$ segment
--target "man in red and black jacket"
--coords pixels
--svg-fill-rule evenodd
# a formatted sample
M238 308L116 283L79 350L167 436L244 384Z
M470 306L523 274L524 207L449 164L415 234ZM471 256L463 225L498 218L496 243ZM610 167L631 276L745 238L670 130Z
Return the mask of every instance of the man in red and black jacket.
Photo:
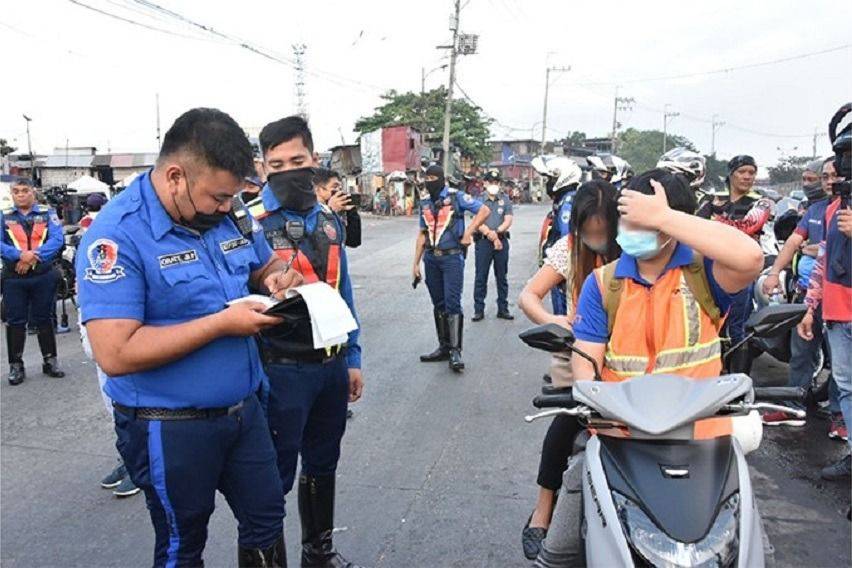
M713 220L733 226L757 240L771 214L772 201L752 192L757 172L757 166L754 158L748 155L737 155L728 162L728 171L727 182L729 195L718 195L700 205L696 215L700 217ZM737 294L733 301L726 321L727 333L732 345L739 343L745 335L744 326L752 310L753 284ZM748 350L740 349L732 357L729 372L748 372L750 366Z

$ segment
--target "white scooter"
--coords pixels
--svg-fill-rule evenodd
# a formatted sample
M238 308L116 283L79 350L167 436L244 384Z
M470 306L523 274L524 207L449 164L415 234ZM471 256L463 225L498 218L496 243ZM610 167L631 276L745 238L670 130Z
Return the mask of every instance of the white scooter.
M704 440L693 440L694 423L704 418L746 416L753 410L799 411L757 400L801 400L804 394L801 389L782 387L753 388L751 379L745 374L724 375L714 379L697 380L669 375L643 375L620 382L602 382L596 367L597 381L579 381L571 389L546 388L549 393L535 398L534 406L550 409L525 418L529 421L562 414L578 417L588 428L598 431L585 444L582 478L581 532L588 566L728 567L757 568L765 566L764 535L742 446L736 435ZM529 345L549 352L572 352L591 361L590 356L575 348L572 332L550 323L524 332L520 338ZM786 332L804 316L804 309L794 312L786 305L779 311L764 310L760 319L749 320L750 330L763 337ZM606 429L629 429L627 438L605 435ZM752 436L751 445L756 448L760 441Z

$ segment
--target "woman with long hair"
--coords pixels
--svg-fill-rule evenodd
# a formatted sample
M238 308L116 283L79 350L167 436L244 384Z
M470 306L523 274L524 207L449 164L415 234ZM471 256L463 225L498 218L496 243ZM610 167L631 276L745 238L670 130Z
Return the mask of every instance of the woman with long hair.
M581 184L573 200L570 223L570 233L561 239L549 250L544 264L526 285L519 298L519 306L534 324L554 323L570 329L572 325L574 305L585 279L596 268L617 258L621 253L616 241L618 223L617 190L604 180L594 180ZM575 417L557 416L551 423L543 443L538 478L539 492L536 506L523 530L522 539L525 557L533 561L537 556L551 520L555 500L580 425ZM550 374L555 387L565 387L574 384L570 369L570 355L553 355ZM554 286L565 286L568 309L566 316L554 315L544 308L543 299Z

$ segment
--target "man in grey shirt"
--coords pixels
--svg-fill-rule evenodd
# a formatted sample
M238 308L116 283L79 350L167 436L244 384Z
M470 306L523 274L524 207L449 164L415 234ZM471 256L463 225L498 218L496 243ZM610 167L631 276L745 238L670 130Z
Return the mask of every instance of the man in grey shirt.
M476 273L474 291L474 322L484 320L484 304L487 292L488 274L493 262L497 291L497 318L513 321L514 317L508 310L508 285L507 278L509 254L509 231L513 218L512 200L500 189L500 177L498 172L491 170L484 175L486 193L483 203L487 205L491 212L485 223L480 226L478 233L474 236L475 244L475 269Z

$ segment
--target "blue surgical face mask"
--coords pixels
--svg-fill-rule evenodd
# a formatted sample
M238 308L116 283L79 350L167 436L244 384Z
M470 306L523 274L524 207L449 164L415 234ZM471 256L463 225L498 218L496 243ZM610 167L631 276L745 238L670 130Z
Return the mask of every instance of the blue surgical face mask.
M653 230L629 229L619 226L618 233L616 240L623 252L640 260L648 260L658 255L663 247L668 244L668 241L661 246L658 242L658 232Z

